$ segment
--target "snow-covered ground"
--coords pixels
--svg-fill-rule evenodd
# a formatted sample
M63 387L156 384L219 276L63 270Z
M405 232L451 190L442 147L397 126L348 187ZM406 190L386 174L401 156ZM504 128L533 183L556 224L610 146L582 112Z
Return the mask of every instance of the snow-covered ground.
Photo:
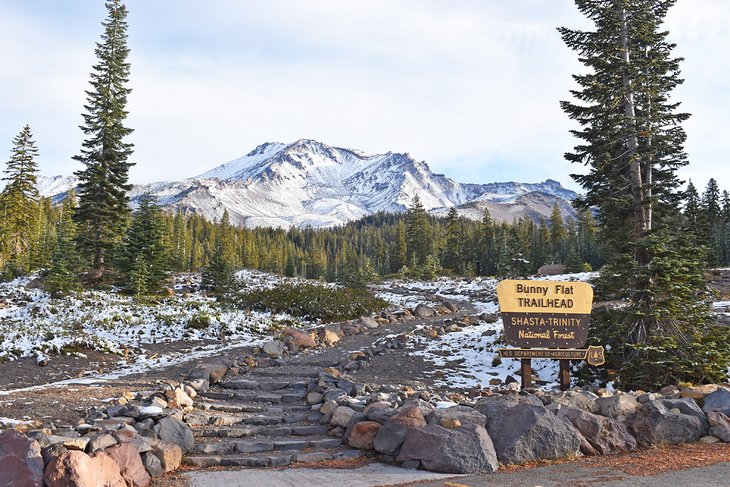
M57 300L39 289L29 289L25 286L31 281L31 276L0 284L0 360L60 353L76 354L82 347L122 354L127 350L143 352L146 345L183 340L222 340L220 346L256 344L261 342L273 324L280 320L297 321L288 316L254 312L231 308L223 308L213 299L195 292L152 301L141 301L115 292L87 291ZM283 280L279 276L252 271L241 271L238 278L242 288L272 287ZM195 276L185 276L187 283L175 285L178 289L184 286L194 289L197 284Z

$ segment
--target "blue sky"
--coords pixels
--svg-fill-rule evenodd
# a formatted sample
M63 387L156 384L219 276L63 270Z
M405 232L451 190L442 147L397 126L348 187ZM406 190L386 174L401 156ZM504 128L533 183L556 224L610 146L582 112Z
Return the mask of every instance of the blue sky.
M556 26L588 27L570 0L284 0L258 1L128 0L131 74L128 125L136 130L129 140L136 144L132 182L148 182L193 176L246 153L262 142L313 138L332 145L361 149L369 153L406 152L452 178L467 182L517 181L534 182L551 178L577 189L567 175L582 168L565 162L561 156L575 144L567 130L575 128L558 107L573 86L571 74L581 69L574 54L561 43ZM101 0L0 0L0 160L9 153L12 139L26 122L32 126L40 152L38 160L43 175L69 174L80 166L70 158L78 152L83 136L78 128L95 49L106 13ZM673 95L693 117L686 124L691 165L681 173L702 188L714 176L722 188L730 190L730 139L725 128L730 101L730 29L730 6L726 0L679 0L666 21L678 55L687 58L682 67L685 82Z

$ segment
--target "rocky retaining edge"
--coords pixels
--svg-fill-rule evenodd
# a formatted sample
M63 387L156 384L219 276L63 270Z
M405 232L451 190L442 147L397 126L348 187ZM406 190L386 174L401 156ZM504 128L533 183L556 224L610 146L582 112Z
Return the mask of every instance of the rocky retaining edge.
M705 385L680 389L670 385L655 393L612 393L604 389L583 388L563 392L521 391L515 382L479 392L482 397L468 398L458 394L449 396L451 403L426 390L418 391L406 386L358 384L347 372L368 366L371 357L405 347L412 332L382 339L363 351L351 353L336 365L325 369L307 385L307 401L334 437L342 437L347 444L406 468L418 468L447 473L481 473L495 471L500 463L510 464L580 455L600 455L631 451L641 446L695 442L730 442L730 384ZM0 432L0 485L33 486L148 486L151 478L176 469L194 441L193 433L184 420L199 390L248 372L251 367L284 364L282 357L298 350L336 343L343 335L350 335L391 322L458 312L458 308L449 302L435 308L420 306L411 312L405 310L333 325L308 332L288 329L236 365L206 364L192 370L183 384L168 382L155 391L129 393L104 410L92 410L87 420L73 428L40 429ZM431 338L483 321L496 320L494 314L440 322L417 332Z

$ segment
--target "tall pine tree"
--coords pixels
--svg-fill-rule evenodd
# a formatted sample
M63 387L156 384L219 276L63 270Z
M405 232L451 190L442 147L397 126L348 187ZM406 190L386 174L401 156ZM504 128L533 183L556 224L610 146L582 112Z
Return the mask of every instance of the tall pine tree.
M78 241L80 248L89 260L93 279L102 277L106 269L108 257L113 249L123 237L130 214L128 192L131 188L128 178L129 169L133 164L128 161L133 145L124 140L133 130L125 126L127 97L132 90L126 87L130 70L128 61L126 6L119 0L113 0L105 4L108 14L107 20L102 23L104 31L95 51L98 61L91 74L91 89L86 92L88 102L85 106L84 125L80 127L86 137L79 155L73 158L86 166L75 174L79 177L79 205L74 216L78 226Z
M3 249L0 249L0 263L3 269L9 264L14 274L30 271L30 248L32 244L38 218L38 208L39 194L36 186L37 164L34 159L39 154L33 138L30 127L26 124L14 140L10 158L3 179L8 182L0 195L0 211L2 211L2 241ZM4 255L8 262L2 262Z
M612 346L610 353L611 364L620 368L619 379L625 387L652 387L682 380L701 381L722 379L727 365L707 351L718 343L709 337L715 332L706 327L708 312L698 251L678 232L677 217L682 196L676 171L688 163L683 146L686 136L681 124L690 115L678 111L678 104L670 99L673 89L683 81L679 76L679 59L672 57L673 45L667 41L667 32L660 29L665 17L675 0L576 0L577 9L595 24L595 31L580 31L564 28L559 29L565 44L578 53L580 61L588 68L587 73L573 76L580 88L571 92L577 101L561 103L563 110L581 126L571 133L581 141L566 157L569 161L587 165L589 173L572 176L585 188L586 196L579 204L585 208L595 208L605 248L611 249L610 266L601 273L601 286L607 297L624 300L628 306L597 318L596 332Z

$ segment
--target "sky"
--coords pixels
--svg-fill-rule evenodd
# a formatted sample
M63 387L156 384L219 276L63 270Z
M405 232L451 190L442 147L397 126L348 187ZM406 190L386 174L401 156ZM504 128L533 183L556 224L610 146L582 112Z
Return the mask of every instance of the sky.
M245 154L263 142L289 142L308 137L334 146L359 149L368 153L405 152L458 181L480 183L503 181L537 182L550 178L579 190L568 174L584 170L562 158L576 143L568 131L577 127L558 107L575 86L570 74L582 71L576 55L563 44L555 27L590 28L571 0L268 0L127 0L131 73L127 125L135 130L128 140L135 144L131 181L137 183L188 178ZM9 157L12 141L26 122L31 125L40 153L38 161L42 175L70 174L82 166L70 158L79 152L83 136L80 130L85 94L106 12L102 0L0 0L0 161ZM685 81L672 95L692 117L685 125L690 165L679 173L702 189L710 177L716 178L721 188L730 190L730 139L725 128L730 101L730 4L725 0L679 0L667 17L666 29L677 46L673 54L686 58L681 68Z

